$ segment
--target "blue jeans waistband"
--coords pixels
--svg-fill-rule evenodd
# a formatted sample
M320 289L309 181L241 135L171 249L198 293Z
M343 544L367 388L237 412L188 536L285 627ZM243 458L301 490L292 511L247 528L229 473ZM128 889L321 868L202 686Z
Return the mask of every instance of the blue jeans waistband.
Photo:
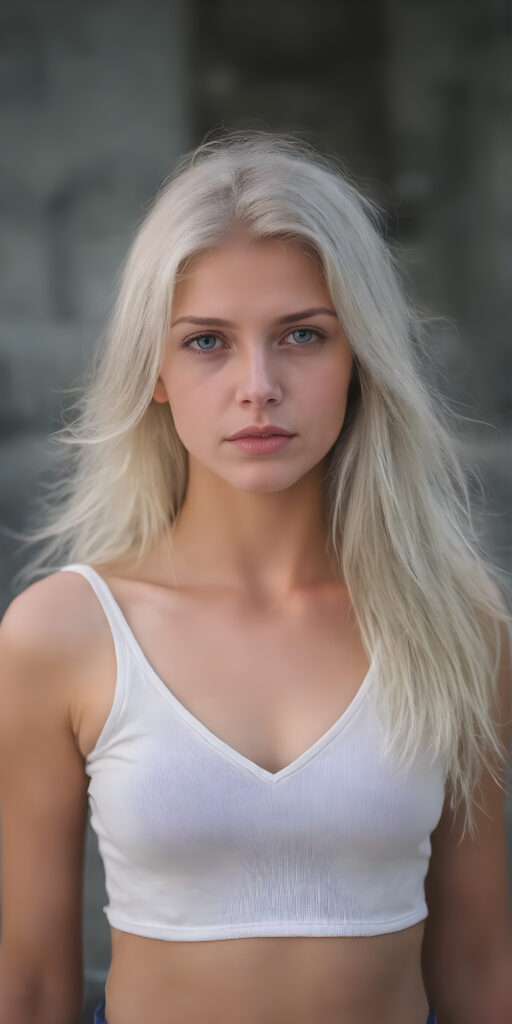
M93 1024L108 1024L105 1015L105 998L95 1007ZM431 1007L426 1024L437 1024L435 1012Z

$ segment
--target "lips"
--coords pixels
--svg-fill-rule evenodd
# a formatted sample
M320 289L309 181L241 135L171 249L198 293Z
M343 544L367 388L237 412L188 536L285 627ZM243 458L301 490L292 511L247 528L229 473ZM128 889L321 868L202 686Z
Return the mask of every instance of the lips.
M283 428L271 426L263 427L259 428L251 426L236 433L227 438L227 440L236 440L244 437L257 438L272 436L282 436L289 437L294 435Z
M283 434L274 435L268 434L264 436L246 436L233 439L229 443L249 455L270 455L284 449L295 435Z

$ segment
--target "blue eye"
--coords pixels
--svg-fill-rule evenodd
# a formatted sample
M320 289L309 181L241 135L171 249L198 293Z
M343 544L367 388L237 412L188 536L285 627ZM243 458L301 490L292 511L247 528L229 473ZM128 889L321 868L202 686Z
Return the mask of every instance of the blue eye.
M293 335L312 335L316 333L312 329L306 328L297 328L289 332ZM305 341L304 337L301 338L303 339L298 339L301 341Z
M184 347L189 347L193 341L197 341L205 339L217 339L218 335L208 333L204 333L195 336L187 341ZM214 346L210 346L209 348L192 349L192 351L197 352L208 352L214 350Z

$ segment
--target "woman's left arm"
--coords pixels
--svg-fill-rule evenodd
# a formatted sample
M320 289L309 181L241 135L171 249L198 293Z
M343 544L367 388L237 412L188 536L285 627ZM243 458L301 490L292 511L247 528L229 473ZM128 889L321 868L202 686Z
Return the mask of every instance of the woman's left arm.
M431 838L432 846L431 862L425 884L425 892L429 913L425 927L422 956L423 979L430 1005L435 1007L438 1024L512 1024L512 920L510 886L507 867L505 794L486 770L478 794L478 806L475 810L475 834L460 841L462 830L462 812L454 817L447 805ZM497 702L501 737L509 750L512 737L512 674L509 631L503 623Z

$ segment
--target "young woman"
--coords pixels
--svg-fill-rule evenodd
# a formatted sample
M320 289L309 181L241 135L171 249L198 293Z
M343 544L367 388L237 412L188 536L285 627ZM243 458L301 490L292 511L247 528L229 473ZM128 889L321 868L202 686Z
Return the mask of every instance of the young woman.
M504 785L511 716L510 621L499 572L485 556L473 528L460 440L428 376L420 320L407 301L372 206L335 164L293 137L236 132L204 144L179 162L142 223L129 253L111 322L84 384L77 417L57 434L74 455L51 499L46 524L31 536L45 543L0 625L0 761L3 855L3 929L0 962L0 1024L69 1024L78 1020L83 997L81 912L84 841L88 804L105 868L112 955L104 999L95 1011L95 1024L378 1024L509 1024L512 1017L512 935L505 847Z

